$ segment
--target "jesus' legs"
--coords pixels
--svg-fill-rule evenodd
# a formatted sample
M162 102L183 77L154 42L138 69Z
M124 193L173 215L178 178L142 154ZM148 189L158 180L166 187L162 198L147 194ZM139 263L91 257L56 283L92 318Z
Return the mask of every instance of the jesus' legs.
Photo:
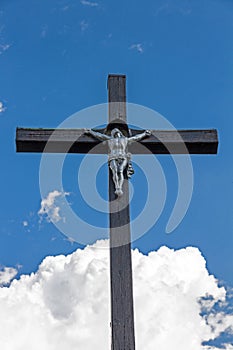
M117 170L117 164L115 159L114 159L109 162L109 166L112 172L112 178L115 185L115 190L118 186L119 187L118 181Z
M112 172L112 176L115 186L115 194L119 196L121 196L123 193L122 188L124 180L124 177L123 172L127 164L127 160L125 159L114 159L112 160L111 160L109 165Z
M124 180L124 175L123 173L125 168L127 164L127 159L121 159L118 163L118 182L119 190L118 188L119 193L115 193L118 194L120 197L123 193L122 189Z

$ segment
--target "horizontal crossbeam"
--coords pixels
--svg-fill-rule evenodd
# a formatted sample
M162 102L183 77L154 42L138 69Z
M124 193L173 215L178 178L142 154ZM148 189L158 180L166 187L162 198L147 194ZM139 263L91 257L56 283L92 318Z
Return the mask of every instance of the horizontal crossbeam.
M84 129L39 129L17 128L16 135L16 142L17 152L36 152L59 153L77 153L84 154L90 152L93 154L106 154L108 151L106 144L97 140L91 136L84 134ZM218 142L217 130L213 129L209 130L151 130L152 134L151 136L139 142L129 145L129 152L136 154L170 154L183 154L187 152L191 154L217 154ZM132 136L142 132L142 130L137 130L131 129ZM98 132L104 132L104 129L99 129Z

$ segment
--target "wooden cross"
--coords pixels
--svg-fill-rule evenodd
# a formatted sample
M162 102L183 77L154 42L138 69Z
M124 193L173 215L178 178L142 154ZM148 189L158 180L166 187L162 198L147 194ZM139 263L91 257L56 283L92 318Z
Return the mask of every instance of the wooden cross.
M109 201L110 233L110 263L111 285L111 316L112 350L135 350L133 299L130 228L129 197L128 181L125 179L123 185L123 194L120 198L116 196L111 172L109 169ZM82 153L108 153L107 145L90 136L85 134L84 129L58 129L47 148L46 145L55 129L27 129L17 128L16 143L18 152ZM217 153L218 141L216 130L193 130L165 131L151 130L151 135L138 143L146 147L138 147L135 144L129 151L132 153L148 153L147 149L154 154L169 154L167 153L179 154L184 153L184 143L190 154L213 154ZM109 75L108 80L109 117L107 127L98 131L104 133L109 134L113 128L117 126L125 136L129 136L129 131L126 118L126 79L125 75ZM143 131L135 130L131 130L132 135L136 135ZM180 137L177 138L177 132Z

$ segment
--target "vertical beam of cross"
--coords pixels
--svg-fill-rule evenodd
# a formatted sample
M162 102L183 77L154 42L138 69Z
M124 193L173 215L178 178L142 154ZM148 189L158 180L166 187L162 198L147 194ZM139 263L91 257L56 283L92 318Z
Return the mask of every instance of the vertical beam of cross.
M131 247L129 201L129 191L127 178L123 185L123 194L120 198L115 196L115 187L112 178L111 170L109 168L109 180L110 236L110 263L111 285L111 321L112 343L112 350L135 350L134 322L133 301L132 271L131 252ZM108 80L109 116L109 124L116 120L126 123L126 77L123 75L109 75Z

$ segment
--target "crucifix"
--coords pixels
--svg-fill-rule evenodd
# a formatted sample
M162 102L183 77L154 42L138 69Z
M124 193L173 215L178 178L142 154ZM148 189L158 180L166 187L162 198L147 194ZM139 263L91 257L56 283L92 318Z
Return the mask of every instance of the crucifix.
M133 173L131 154L149 154L161 154L184 154L184 144L189 154L216 154L218 146L217 130L213 129L207 130L139 130L129 129L126 116L126 75L112 75L108 75L108 92L109 112L108 123L105 129L33 129L17 128L16 139L17 152L81 153L108 154L109 174L109 212L110 234L110 261L111 295L111 320L112 350L135 350L133 298L131 249L130 219L129 202L129 193L128 180ZM137 147L138 143L145 147Z

